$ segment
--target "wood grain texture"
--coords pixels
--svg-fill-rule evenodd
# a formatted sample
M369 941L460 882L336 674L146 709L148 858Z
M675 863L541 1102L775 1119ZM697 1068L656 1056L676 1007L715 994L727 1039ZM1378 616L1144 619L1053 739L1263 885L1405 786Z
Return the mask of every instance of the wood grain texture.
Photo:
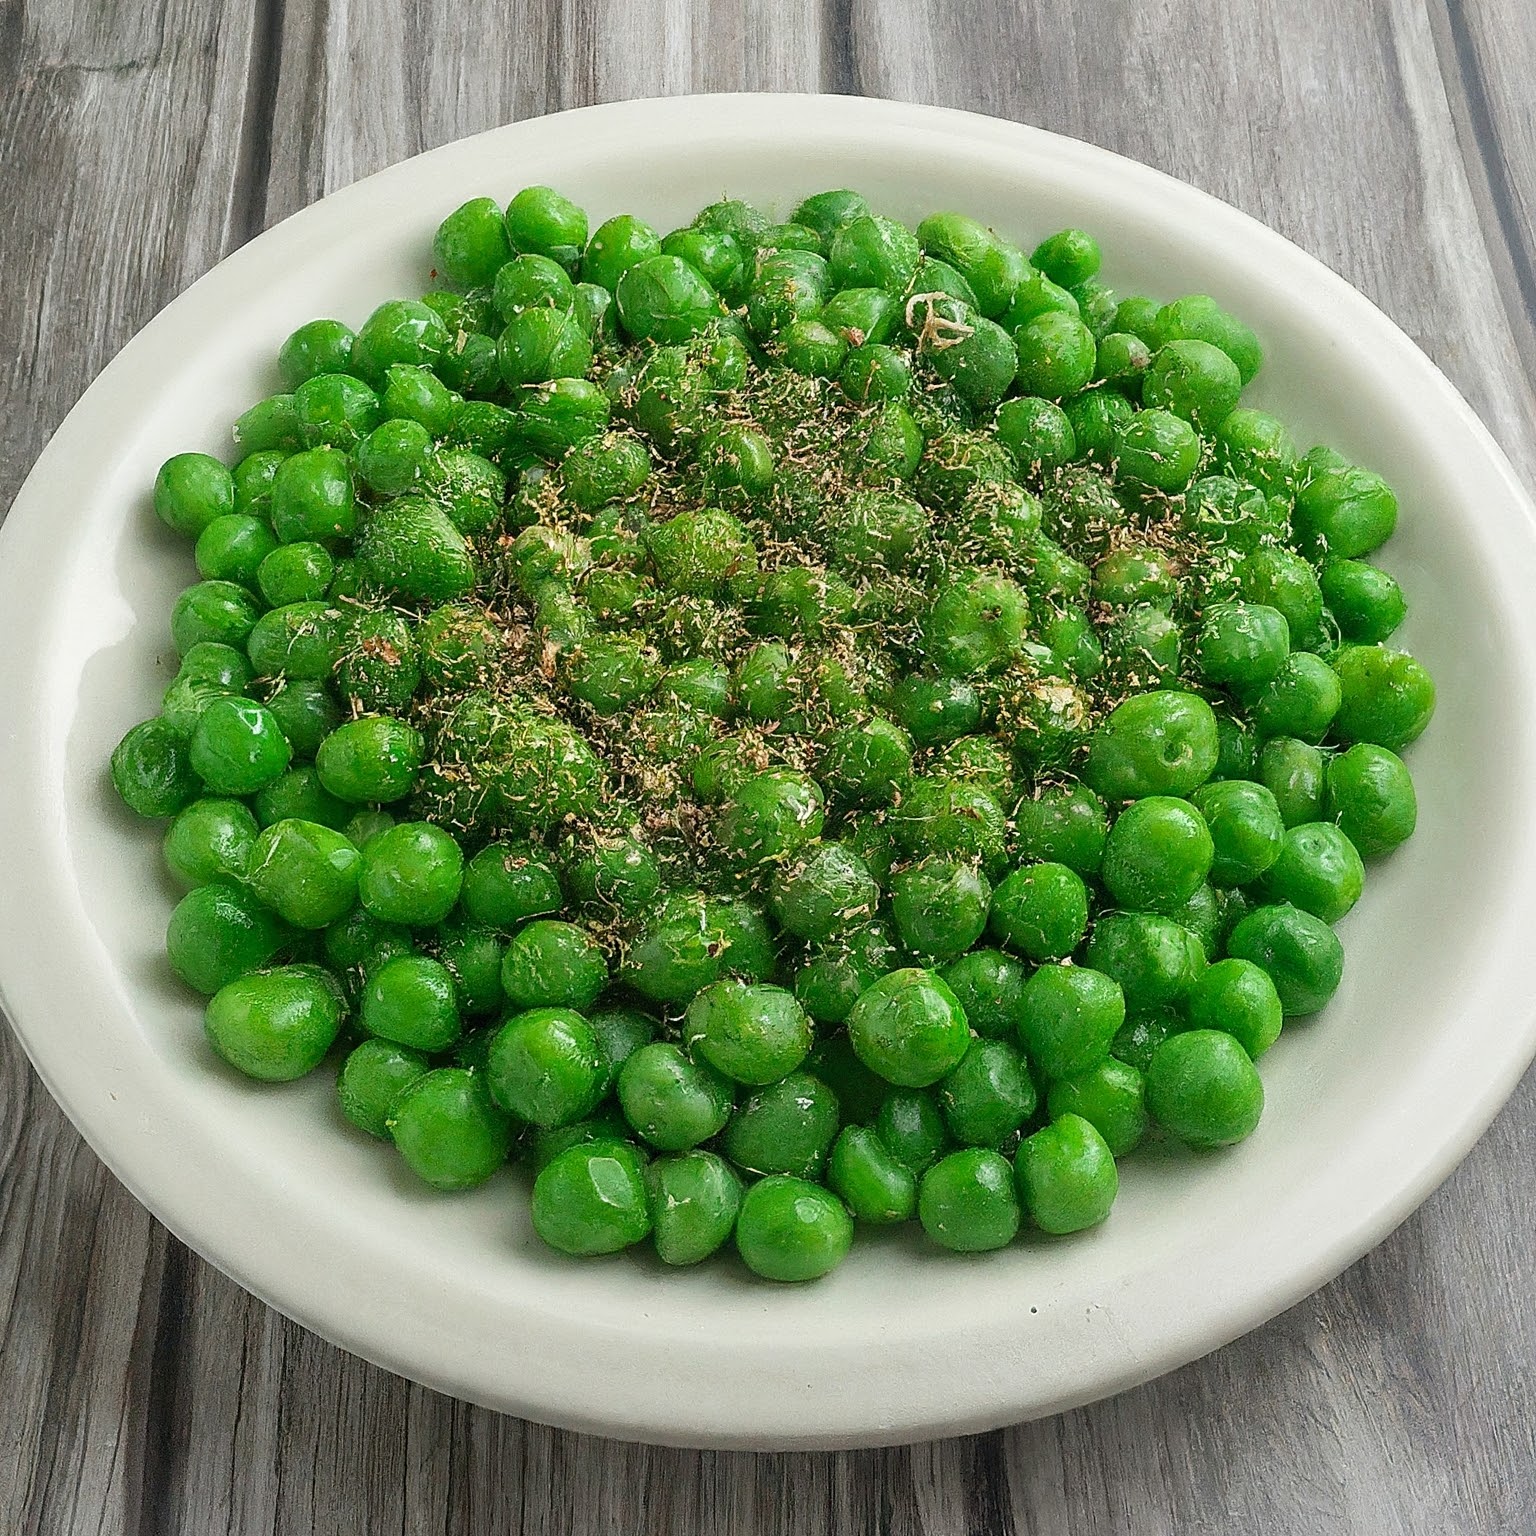
M6 506L48 434L105 361L174 294L244 239L331 189L409 154L504 121L603 99L694 90L819 89L889 95L988 111L1087 138L1180 175L1255 213L1334 266L1405 326L1470 398L1528 479L1536 481L1536 219L1535 41L1525 0L1255 0L1220 8L1195 0L975 0L529 0L509 8L405 0L113 5L106 0L0 0L0 506ZM19 1536L383 1532L534 1536L584 1532L921 1533L1435 1533L1536 1531L1536 1196L1532 1192L1536 1080L1527 1081L1458 1174L1385 1244L1315 1296L1217 1355L1109 1402L1006 1432L894 1451L753 1457L618 1446L522 1423L450 1401L347 1356L278 1317L168 1238L87 1153L5 1034L0 1039L0 1399L7 1407L0 1471L0 1530Z

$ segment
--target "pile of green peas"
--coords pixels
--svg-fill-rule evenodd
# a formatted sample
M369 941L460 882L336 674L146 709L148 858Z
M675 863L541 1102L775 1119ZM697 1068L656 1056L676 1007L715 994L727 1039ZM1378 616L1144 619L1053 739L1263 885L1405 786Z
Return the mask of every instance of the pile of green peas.
M937 213L910 230L846 189L809 196L785 223L730 200L666 235L628 214L598 225L555 190L464 203L437 230L432 291L382 304L359 327L316 319L280 346L281 388L235 422L233 461L183 452L160 468L153 509L192 544L197 573L170 616L179 667L156 716L130 729L110 762L117 793L140 816L165 820L164 863L183 893L167 929L169 965L206 1002L205 1035L225 1063L261 1082L286 1082L335 1061L339 1112L439 1190L470 1189L513 1160L531 1169L533 1229L556 1250L592 1256L650 1241L666 1264L695 1264L729 1243L758 1276L815 1279L843 1259L858 1227L918 1222L931 1241L962 1253L1002 1248L1024 1227L1064 1235L1104 1221L1118 1192L1117 1161L1151 1138L1207 1152L1247 1138L1264 1108L1257 1062L1291 1018L1321 1010L1340 984L1344 952L1333 927L1361 897L1366 869L1415 830L1415 789L1399 754L1429 723L1435 690L1422 665L1389 642L1407 612L1401 589L1371 557L1395 529L1398 500L1381 477L1240 402L1263 357L1255 334L1210 297L1117 295L1101 280L1097 243L1071 228L1025 250L963 214Z

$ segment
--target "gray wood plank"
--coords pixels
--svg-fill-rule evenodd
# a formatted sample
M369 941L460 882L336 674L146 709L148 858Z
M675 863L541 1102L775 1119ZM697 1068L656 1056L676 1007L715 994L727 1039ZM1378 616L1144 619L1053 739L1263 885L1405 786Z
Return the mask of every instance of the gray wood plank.
M840 89L941 102L1033 121L1151 161L1247 208L1343 271L1419 339L1467 394L1530 477L1536 417L1518 275L1536 173L1528 90L1531 39L1518 1L1419 6L1410 0L1212 8L1192 0L955 7L936 0L627 0L539 0L512 18L489 8L418 3L116 7L82 0L0 5L0 238L14 280L0 288L0 506L85 382L154 310L235 243L336 186L409 154L508 119L600 99L701 89ZM695 1455L575 1437L456 1404L346 1356L273 1314L174 1243L98 1168L6 1039L0 1046L0 1374L14 1455L0 1462L0 1527L21 1532L573 1532L1054 1532L1072 1526L1134 1532L1527 1531L1536 1527L1536 1263L1528 1149L1536 1104L1530 1080L1454 1179L1387 1243L1318 1295L1215 1356L1120 1398L1036 1425L939 1445L832 1456Z

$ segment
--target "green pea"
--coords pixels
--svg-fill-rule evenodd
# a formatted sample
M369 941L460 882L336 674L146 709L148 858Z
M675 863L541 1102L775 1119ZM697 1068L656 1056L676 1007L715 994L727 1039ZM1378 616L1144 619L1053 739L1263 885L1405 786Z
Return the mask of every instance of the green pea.
M294 390L293 407L302 443L308 450L329 446L349 453L380 424L384 414L379 397L367 383L346 373L319 374Z
M351 352L351 371L378 390L384 387L389 366L400 363L431 366L448 345L447 329L438 315L427 305L411 300L395 299L386 301L373 311L358 332Z
M899 848L910 858L932 853L973 860L995 878L1005 858L1007 820L995 797L981 785L960 780L921 777L910 780L889 822Z
M202 885L188 892L172 912L165 942L170 966L178 977L201 994L212 995L233 980L268 965L289 939L291 933L275 914L266 908L256 894L242 887L220 882Z
M1141 338L1133 334L1111 331L1098 339L1094 379L1109 383L1118 390L1134 397L1139 396L1142 380L1152 361L1152 351Z
M1022 396L1003 401L997 408L993 429L998 439L1010 449L1022 471L1036 474L1054 471L1074 459L1078 450L1072 424L1061 407L1052 401L1033 396Z
M1216 429L1234 409L1243 384L1236 364L1219 348L1197 339L1169 340L1158 348L1142 381L1142 400L1147 407L1163 409L1194 424L1197 428Z
M1116 1159L1133 1150L1141 1141L1148 1123L1143 1075L1137 1068L1110 1055L1084 1071L1053 1081L1047 1093L1047 1109L1053 1123L1070 1116L1078 1116L1093 1126Z
M906 951L932 965L951 960L970 948L986 928L991 888L985 876L969 861L934 854L894 875L891 884L891 908L898 936Z
M792 994L782 988L725 979L699 992L688 1005L683 1034L688 1049L731 1080L753 1086L777 1082L800 1065L810 1048L812 1037L810 1020Z
M541 185L523 188L508 204L505 217L506 236L513 251L545 255L558 262L567 272L574 273L582 263L582 254L588 240L588 221L585 212L576 204L553 189Z
M909 496L896 491L868 490L857 492L841 506L830 510L828 547L833 559L843 568L857 573L901 572L924 544L930 521L930 513Z
M658 1040L635 1049L618 1072L618 1094L625 1118L638 1134L665 1152L684 1152L719 1134L731 1116L732 1088L729 1080L707 1062L691 1060L678 1046Z
M316 766L326 791L349 804L389 803L402 799L413 789L426 749L422 734L401 720L385 715L368 716L341 724L321 742L316 755Z
M1302 646L1317 634L1323 607L1322 596L1315 571L1307 561L1285 549L1266 547L1247 555L1237 569L1238 583L1243 596L1250 602L1267 605L1280 611L1287 620L1293 646Z
M1116 331L1135 335L1150 346L1158 345L1156 320L1160 307L1157 301L1141 295L1131 295L1121 300L1117 306L1113 326Z
M780 331L777 338L784 366L795 372L814 378L837 378L848 352L848 346L844 338L817 319L802 318L791 322Z
M438 1067L422 1075L400 1096L386 1123L394 1144L409 1168L432 1187L446 1191L465 1190L486 1182L505 1162L512 1142L512 1123L492 1100L481 1074L459 1067Z
M465 910L474 922L503 931L512 931L531 918L557 913L563 905L563 895L555 870L524 845L500 842L486 845L466 865L461 897Z
M325 375L345 374L349 367L354 334L344 323L331 319L316 319L298 327L283 343L278 354L278 366L285 388L294 392L310 379Z
M296 756L305 757L313 756L324 739L340 722L340 710L332 692L324 682L284 678L273 688L267 700L267 706L292 746Z
M457 901L462 883L463 856L458 844L448 834L426 822L402 822L373 838L362 851L362 868L359 881L359 897L364 907L378 919L410 926L431 926L441 922Z
M1199 809L1184 800L1163 796L1148 796L1124 808L1110 829L1104 853L1102 876L1106 889L1118 905L1132 911L1174 912L1194 894L1211 871L1214 855L1212 835Z
M505 443L505 420L508 413L489 399L502 388L496 340L484 333L460 330L450 338L449 344L434 365L436 373L449 390L456 391L462 399L456 404L449 437L479 451L499 452Z
M439 961L423 955L401 955L373 969L362 995L360 1023L370 1035L431 1054L446 1050L458 1040L462 1030L457 989L447 968ZM494 1075L490 1081L494 1092L497 1085Z
M302 446L291 394L277 394L258 402L237 418L232 430L233 441L242 455L271 451L292 452ZM195 534L195 528L182 530Z
M462 401L428 369L411 365L395 365L389 368L382 398L383 415L386 419L411 421L423 427L435 438L446 436L453 428ZM371 429L363 437L371 435Z
M897 1086L922 1087L936 1082L961 1061L970 1038L963 1010L948 986L932 972L915 968L892 971L871 985L860 997L848 1016L849 1036L860 1059L873 1070Z
M1011 388L1019 368L1019 352L1014 340L1005 329L994 320L971 313L963 332L936 337L926 345L920 340L919 349L939 376L951 384L960 398L978 412L990 411Z
M725 1160L708 1151L694 1150L655 1159L645 1171L654 1224L653 1239L658 1256L668 1265L681 1266L699 1263L720 1248L732 1235L742 1199L742 1183Z
M1100 867L1109 824L1103 800L1084 784L1037 788L1033 797L1020 800L1013 813L1015 844L1020 855L1030 859L1062 864L1082 875L1096 875Z
M653 1042L657 1031L657 1022L649 1015L629 1006L610 1006L589 1011L586 1017L608 1065L611 1083L616 1081L621 1068L637 1050Z
M216 1053L232 1067L260 1081L290 1081L307 1074L321 1063L339 1033L343 1011L338 992L312 967L291 966L238 977L221 986L208 1003L204 1023L206 1037Z
M1293 906L1257 906L1235 926L1227 941L1230 957L1250 960L1268 973L1280 997L1285 1016L1313 1013L1324 1007L1338 987L1343 972L1343 948L1334 931L1320 919Z
M1189 995L1186 1006L1191 1027L1198 1030L1219 1030L1235 1038L1254 1060L1279 1038L1283 1022L1283 1011L1278 992L1268 974L1252 961L1230 957L1213 964L1204 972Z
M512 389L562 378L580 377L590 368L592 356L591 341L579 320L567 310L545 307L523 309L513 314L498 342L498 362L503 380Z
M845 189L835 189L814 194L802 201L794 211L793 223L814 230L824 239L828 239L840 229L857 218L867 215L871 211L868 203L861 193Z
M429 1069L429 1062L423 1053L381 1038L362 1041L350 1052L338 1078L337 1093L342 1112L351 1123L368 1134L380 1139L389 1139L388 1122L395 1112L402 1097Z
M1341 702L1333 723L1334 734L1348 744L1367 743L1396 752L1421 734L1435 711L1435 683L1420 662L1408 654L1378 645L1347 645L1333 657L1333 667L1341 685Z
M1118 428L1114 451L1120 477L1135 485L1154 491L1177 493L1188 487L1199 466L1201 451L1200 438L1192 425L1180 416L1157 406L1155 398L1151 398L1147 408L1134 414ZM1143 398L1150 389L1150 371Z
M1354 559L1371 553L1390 537L1396 526L1398 511L1397 497L1382 478L1369 470L1352 467L1305 478L1297 489L1293 519L1297 534L1315 540L1336 559Z
M1086 457L1107 467L1117 462L1123 430L1138 416L1130 399L1118 388L1101 386L1087 389L1063 402L1062 409L1072 434L1078 457ZM1163 431L1183 444L1183 433L1164 427Z
M853 1223L846 1208L827 1190L799 1178L770 1175L750 1187L743 1198L736 1225L736 1247L747 1267L762 1278L791 1283L819 1278L841 1263L853 1241Z
M1204 1149L1224 1146L1246 1138L1257 1125L1265 1103L1262 1084L1247 1052L1237 1040L1223 1031L1197 1028L1172 1036L1155 1052L1147 1078L1147 1102L1153 1118L1189 1146Z
M608 965L600 949L583 927L562 921L542 919L528 923L513 936L503 964L502 981L508 1000L513 1006L524 1009L585 1009L600 995L608 980Z
M1030 256L1030 262L1054 282L1066 288L1074 288L1095 276L1101 264L1101 255L1097 242L1082 229L1068 228L1053 234L1039 244Z
M194 556L199 573L203 578L234 582L248 587L254 585L257 570L265 556L276 547L276 541L266 523L248 515L230 514L213 520L198 536Z
M1233 601L1211 604L1204 612L1199 641L1199 662L1204 679L1217 686L1228 686L1247 691L1259 689L1271 681L1286 663L1290 645L1289 627L1282 613L1265 605Z
M911 1219L917 1209L917 1182L913 1172L886 1150L873 1128L850 1124L841 1131L828 1159L827 1182L858 1221L873 1225L892 1225Z
M735 865L746 868L784 859L821 834L824 818L824 797L819 785L806 775L787 770L771 770L746 781L727 806L717 826L716 835L722 848Z
M234 514L254 517L270 523L271 486L277 470L287 455L278 449L249 453L236 465L232 475L234 490Z
M726 1126L721 1143L726 1154L736 1165L748 1173L812 1178L818 1175L839 1129L840 1112L836 1094L820 1080L805 1073L794 1073L750 1093L737 1107Z
M338 973L354 972L366 976L398 955L414 953L410 933L402 926L381 922L359 905L325 930L323 946L327 964Z
M182 453L169 459L158 469L153 498L156 513L167 526L189 538L197 539L211 523L235 511L234 477L224 464L208 455L199 453Z
M1106 1220L1118 1191L1118 1176L1113 1156L1101 1135L1087 1119L1069 1112L1022 1141L1014 1163L1021 1203L1034 1225L1049 1233L1064 1234L1085 1229Z
M249 699L226 697L213 700L200 714L189 745L189 764L209 790L216 794L239 796L251 794L276 780L288 766L293 751L271 711Z
M504 946L500 936L491 929L475 925L454 914L438 931L436 938L436 956L453 981L459 1012L469 1019L501 1011L506 1001L501 979Z
M1022 1217L1012 1169L1007 1160L994 1151L974 1146L948 1155L923 1174L918 1198L919 1216L925 1231L934 1242L953 1251L967 1253L990 1251L1006 1246L1016 1236Z
M1156 914L1116 912L1098 918L1084 954L1085 963L1119 982L1129 1009L1157 1008L1182 1000L1198 978L1206 963L1199 937L1173 919Z
M325 790L313 765L303 764L289 769L253 797L253 805L260 823L264 828L286 819L296 819L320 824L328 829L343 830L352 813L352 807L338 800Z
M1286 832L1282 852L1263 877L1263 888L1270 901L1288 903L1329 923L1337 922L1355 905L1363 891L1364 869L1360 855L1344 832L1330 821L1297 825Z
M177 813L165 835L161 851L168 870L185 886L194 887L216 882L236 883L244 879L259 829L249 809L238 800L206 797L194 800Z
M475 569L462 535L442 509L421 497L403 496L374 511L359 533L354 552L365 579L406 599L442 603L466 596L475 587Z
M930 660L943 672L957 676L970 676L1002 669L1022 651L1030 610L1023 588L998 572L978 571L958 578L937 595L924 628L924 648Z
M501 1027L492 1039L485 1068L492 1096L503 1109L532 1124L547 1129L580 1121L599 1104L610 1075L607 1060L592 1029L579 1012L560 1006L541 1006L519 1012ZM513 1007L522 1007L520 1000L509 995Z
M961 1146L995 1146L1014 1132L1034 1113L1038 1095L1024 1058L1012 1045L1000 1039L973 1039L962 1061L940 1082L938 1096L950 1133Z
M1217 758L1217 722L1210 706L1196 695L1174 690L1156 690L1132 697L1117 706L1093 733L1083 776L1092 789L1108 800L1136 799L1148 795L1186 795L1209 777Z
M1064 287L1054 282L1037 268L1027 263L1015 288L1003 321L1009 327L1018 327L1045 313L1062 313L1074 319L1081 318L1081 308L1075 296Z
M348 912L356 900L361 854L341 832L312 821L285 819L268 826L257 838L247 878L251 889L287 922L304 929L322 929Z
M470 290L486 286L492 282L501 266L511 259L512 251L502 210L492 197L478 197L463 203L441 222L434 237L433 252L437 272L444 281L459 289Z
M873 214L865 214L850 220L839 228L833 236L828 251L828 260L833 278L838 288L874 287L893 294L901 294L912 281L922 252L917 238L896 221Z
M581 266L582 279L613 291L625 271L642 261L661 254L661 240L657 230L630 215L620 215L600 225L587 244Z
M1281 737L1267 742L1260 753L1255 777L1272 794L1286 828L1322 819L1327 759L1318 747L1295 739Z
M765 980L773 964L772 944L760 914L743 902L714 899L697 893L677 892L665 899L651 919L643 924L627 954L624 979L644 996L656 1002L686 1003L699 989L729 973L751 980Z
M813 845L805 854L779 867L774 876L770 898L775 913L783 929L811 942L823 942L873 916L880 891L863 859L840 843Z
M338 448L320 447L293 454L283 461L272 481L272 526L282 544L291 544L299 540L320 540L350 538L357 530L357 506L353 491L351 463Z
M1223 887L1245 885L1260 877L1277 860L1284 842L1285 828L1274 794L1261 783L1236 779L1206 784L1192 794L1192 803L1206 823L1213 850L1208 876L1213 883Z
M1215 300L1205 295L1188 295L1175 300L1157 312L1154 323L1155 335L1147 338L1161 344L1176 340L1200 340L1223 350L1237 367L1242 385L1246 385L1258 371L1262 362L1262 350L1252 330L1221 308Z
M1321 740L1338 711L1342 700L1342 690L1339 678L1332 668L1320 658L1307 652L1296 652L1288 656L1279 670L1252 704L1253 723L1261 733L1270 736L1287 736L1314 743Z
M1091 382L1096 358L1096 345L1092 332L1074 315L1052 309L1038 314L1019 325L1013 334L1018 360L1016 379L1021 394L1057 400L1076 394Z
M1417 820L1417 801L1412 779L1401 759L1383 747L1361 742L1332 758L1326 768L1326 805L1328 814L1363 858L1377 858L1392 851L1413 834Z
M1217 428L1215 442L1217 462L1223 473L1256 486L1267 495L1287 496L1290 491L1297 460L1297 451L1289 429L1275 417L1258 410L1239 408L1230 411Z
M980 948L961 955L943 968L939 974L960 1002L970 1028L979 1036L990 1039L1010 1039L1016 1035L1022 1015L1023 993L1028 973L1022 963L999 950Z
M1168 559L1156 551L1135 547L1125 547L1106 554L1094 565L1092 595L1096 601L1112 606L1132 606L1145 603L1165 609L1171 607L1177 594L1177 574Z
M916 232L923 251L959 271L973 292L975 303L983 315L993 320L1006 312L1026 268L1023 253L974 219L955 213L938 213L921 221Z
M184 656L195 646L209 642L242 649L260 614L259 605L245 588L231 581L201 581L185 589L177 598L171 614L171 636L178 654Z
M1080 944L1088 922L1087 890L1080 875L1063 864L1045 862L1025 865L1005 877L992 896L989 930L998 943L1037 961L1064 958Z
M644 485L651 472L650 451L639 438L618 434L608 434L590 439L574 448L562 462L561 469L567 494L578 507L591 511L632 496Z
M316 603L324 599L335 572L335 562L322 544L310 541L300 541L278 546L262 558L255 574L255 584L272 609L279 609L302 603Z
M1401 588L1387 572L1361 561L1337 560L1325 566L1320 579L1321 593L1345 640L1366 644L1379 643L1389 638L1403 622L1407 609Z
M841 337L855 350L873 346L881 346L890 340L901 312L900 302L882 289L871 287L844 288L827 299L820 316L822 323Z
M186 736L164 719L145 720L128 731L113 750L109 770L115 790L126 805L138 815L149 817L173 817L198 796L199 785Z

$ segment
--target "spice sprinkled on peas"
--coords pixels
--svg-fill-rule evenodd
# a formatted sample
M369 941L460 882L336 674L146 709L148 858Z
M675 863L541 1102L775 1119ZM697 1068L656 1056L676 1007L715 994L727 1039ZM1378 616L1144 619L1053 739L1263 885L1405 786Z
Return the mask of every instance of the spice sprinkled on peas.
M844 188L769 211L727 198L671 232L538 185L448 211L432 245L434 289L273 338L281 389L238 418L229 454L175 453L155 478L153 514L186 542L186 584L169 617L177 668L156 715L125 732L108 773L129 812L163 822L163 862L184 893L167 926L169 967L203 1001L209 1046L234 1070L275 1085L334 1062L341 1116L440 1191L466 1190L527 1159L533 1231L564 1254L601 1255L649 1242L665 1265L692 1266L724 1251L773 1282L812 1281L841 1263L861 1227L906 1224L958 1254L1005 1248L1022 1227L1069 1235L1109 1217L1124 1160L1151 1133L1210 1156L1253 1132L1265 1107L1259 1060L1340 987L1343 920L1419 818L1407 753L1432 720L1435 683L1401 641L1408 599L1379 557L1407 508L1384 478L1242 401L1264 358L1260 337L1211 296L1116 293L1114 258L1084 229L1001 231L951 209L908 227Z

